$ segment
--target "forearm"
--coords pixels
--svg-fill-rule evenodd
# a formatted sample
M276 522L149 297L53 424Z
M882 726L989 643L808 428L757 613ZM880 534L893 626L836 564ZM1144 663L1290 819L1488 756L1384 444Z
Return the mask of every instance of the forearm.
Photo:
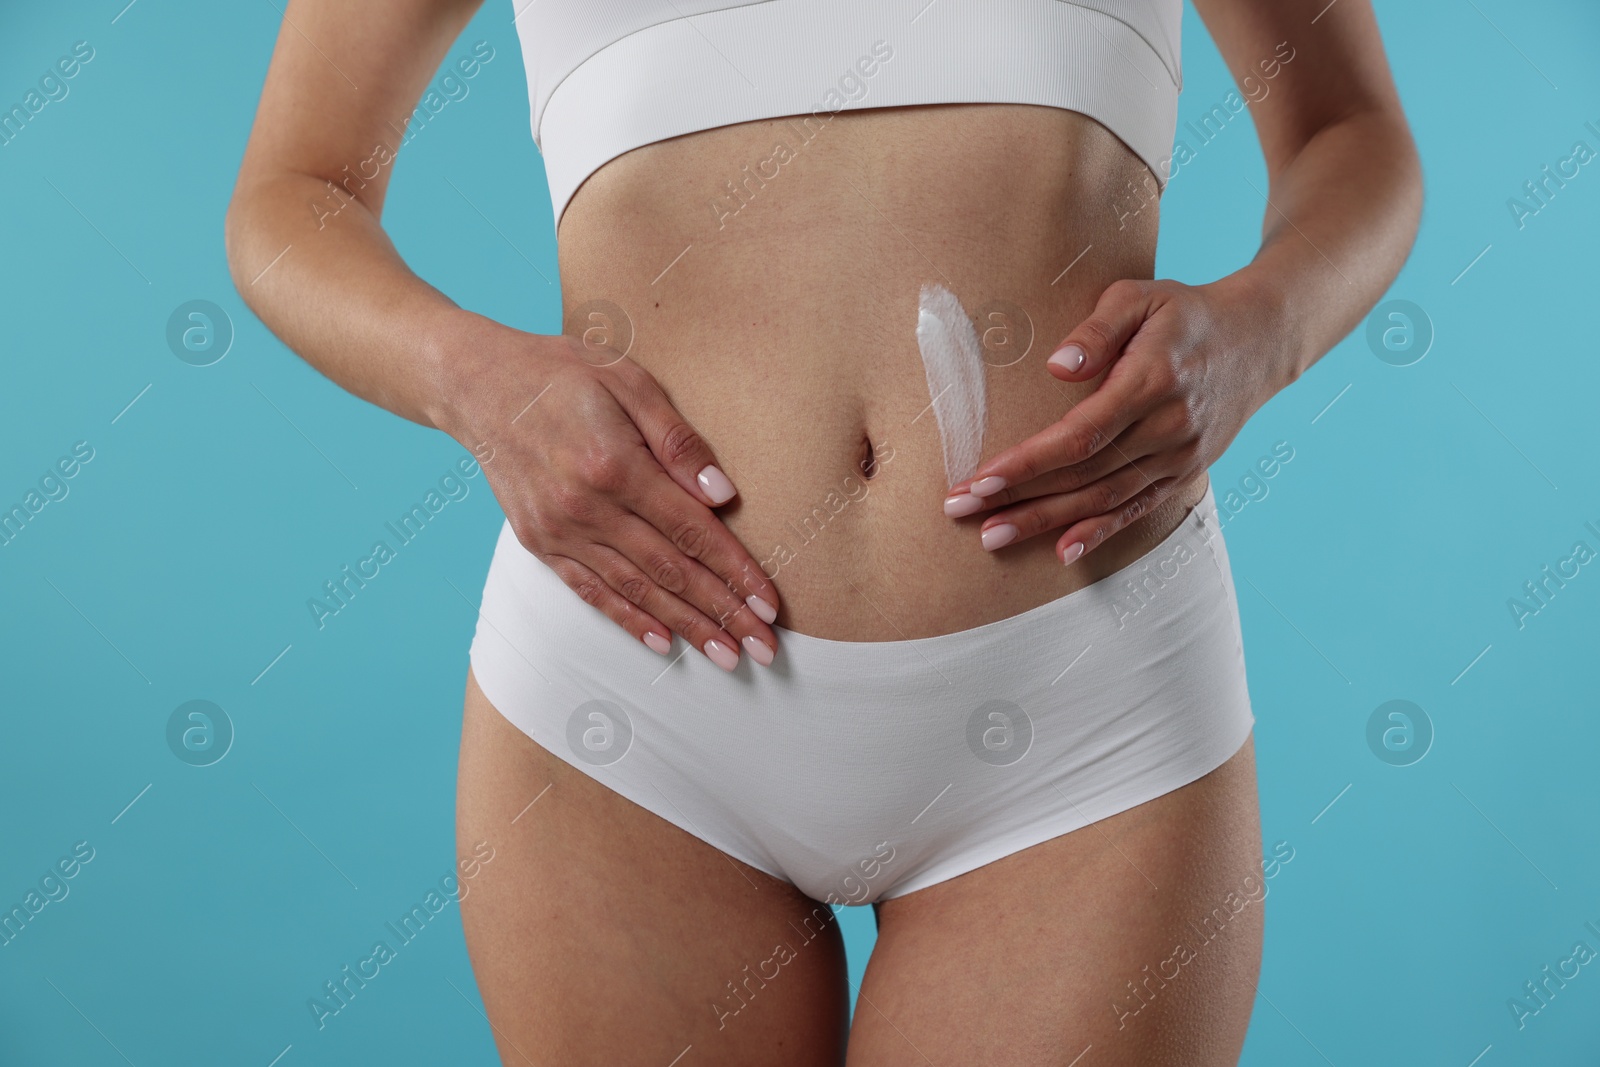
M1398 274L1414 242L1421 211L1422 181L1414 146L1401 118L1396 114L1370 110L1322 128L1273 179L1265 208L1262 245L1251 263L1223 281L1241 287L1269 311L1279 343L1266 358L1277 361L1265 368L1268 397L1290 384L1360 323Z
M409 420L449 431L449 407L470 369L464 364L479 347L469 335L507 329L462 309L407 268L374 214L361 201L345 198L336 215L319 218L310 206L341 203L321 179L303 174L285 173L240 186L229 209L225 229L229 268L243 300L284 343L331 380L348 391Z

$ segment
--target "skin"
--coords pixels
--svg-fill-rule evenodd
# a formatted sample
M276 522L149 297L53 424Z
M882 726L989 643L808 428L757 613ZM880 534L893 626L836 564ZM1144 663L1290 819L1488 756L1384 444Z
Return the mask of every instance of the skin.
M941 510L948 484L915 329L919 288L929 278L946 286L995 334L989 305L1014 305L1001 327L1041 338L1062 336L1092 310L1098 293L1121 277L1150 275L1158 220L1150 210L1121 225L1109 205L1148 170L1102 127L1070 111L1026 105L944 105L845 112L832 118L741 210L721 220L708 205L740 169L770 157L778 140L800 144L792 123L777 119L721 127L644 146L608 163L581 186L560 221L558 252L568 315L600 298L624 309L635 334L628 358L652 374L685 419L711 441L742 492L718 517L782 587L781 627L835 640L876 641L948 633L1019 613L1110 573L1154 546L1205 491L1204 472L1196 473L1180 496L1080 565L1066 569L1043 541L983 552L975 519L952 521ZM1096 386L1055 381L1045 370L1042 339L1025 355L991 350L987 376L986 449L1016 443L1057 421ZM1095 248L1062 275L1090 242ZM867 478L862 463L881 456Z
M575 337L530 335L465 311L408 269L379 223L393 163L368 180L348 180L380 145L395 148L396 135L480 0L367 0L346 4L301 0L289 4L226 220L227 259L241 297L287 345L344 388L414 422L445 429L473 451L520 539L582 596L635 635L681 633L700 649L713 641L732 652L748 639L775 648L774 632L747 597L763 599L769 617L781 603L775 586L709 509L719 503L697 480L717 459L710 448L673 408L657 383L633 361L599 364ZM331 220L311 206L347 200ZM520 417L540 397L535 414Z
M498 714L469 673L458 781L457 834L463 856L482 840L496 849L461 903L468 946L502 1061L508 1065L670 1062L689 1047L683 1062L781 1067L989 1064L1066 1065L1091 1045L1081 1063L1126 1067L1235 1064L1247 1030L1261 955L1263 904L1247 903L1182 967L1172 962L1177 944L1198 941L1192 926L1234 897L1244 900L1262 877L1253 740L1211 774L1160 798L952 879L880 904L878 936L850 1023L843 944L834 925L803 945L795 933L819 905L796 889L722 852L617 795L535 744ZM782 941L797 946L795 957L724 1026L710 1008ZM1148 985L1143 1008L1126 984L1146 982L1146 969L1178 978Z
M1422 196L1419 171L1369 7L1362 5L1316 27L1314 41L1305 40L1315 3L1266 6L1211 0L1196 3L1237 80L1259 75L1252 57L1272 56L1275 41L1296 41L1294 74L1251 108L1271 179L1261 248L1249 266L1212 284L1195 286L1172 281L1121 280L1104 291L1092 312L1063 339L1047 366L1063 382L1084 382L1104 374L1100 388L1058 422L982 463L971 479L952 488L946 511L988 511L983 530L1010 525L1018 541L1064 527L1055 549L1069 563L1156 507L1220 456L1252 414L1358 324L1398 271L1414 240Z
M401 122L477 6L472 0L291 1L227 220L229 262L244 299L298 353L352 393L449 434L477 454L517 536L587 601L634 635L677 633L703 651L777 649L781 627L837 640L872 641L953 632L1024 611L1107 576L1155 546L1205 491L1205 471L1250 415L1355 326L1397 273L1417 229L1421 179L1368 5L1357 0L1201 0L1196 6L1239 80L1288 40L1296 55L1252 110L1269 168L1262 247L1248 266L1205 286L1152 278L1158 210L1121 218L1110 208L1150 171L1099 124L1068 111L1021 105L946 105L844 112L736 214L717 223L707 198L785 135L778 120L737 124L645 146L606 164L577 191L558 228L565 322L597 298L623 308L635 340L625 360L576 338L518 332L460 307L407 269L379 224L389 166L323 226L307 207ZM1261 949L1262 907L1251 904L1135 1016L1118 1018L1131 982L1172 955L1175 938L1262 869L1252 742L1207 776L1153 801L918 892L887 900L852 1029L838 931L823 930L737 1020L719 1028L708 1002L813 911L815 902L601 787L506 723L468 676L458 789L458 836L464 856L481 839L497 848L462 904L468 947L505 1063L673 1062L806 1063L1202 1064L1235 1064L1248 1025ZM1082 346L1079 370L1045 364L1045 346L987 373L988 419L981 486L948 486L912 329L919 283L938 279L974 314L998 299L1023 310L1034 334ZM725 470L740 494L722 506L696 480L707 465ZM986 551L979 532L1008 522L1019 529L1011 543ZM833 491L815 538L792 532ZM745 598L754 594L778 609L776 629ZM969 515L946 515L949 497L975 496ZM776 569L775 543L799 545ZM1070 543L1089 549L1062 566Z

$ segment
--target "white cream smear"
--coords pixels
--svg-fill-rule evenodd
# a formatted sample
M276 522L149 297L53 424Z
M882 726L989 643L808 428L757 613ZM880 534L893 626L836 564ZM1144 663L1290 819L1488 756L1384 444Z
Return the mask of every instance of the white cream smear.
M938 284L924 284L920 290L918 323L916 333L941 438L949 486L970 478L977 468L981 455L986 416L985 366L976 329L953 293Z

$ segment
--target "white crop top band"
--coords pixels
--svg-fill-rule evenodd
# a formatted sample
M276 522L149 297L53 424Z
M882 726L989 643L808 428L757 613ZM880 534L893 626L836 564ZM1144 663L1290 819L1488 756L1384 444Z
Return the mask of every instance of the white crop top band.
M523 7L516 21L529 87L533 137L543 154L557 226L571 197L592 172L629 150L660 140L723 125L783 116L828 116L840 110L939 103L1025 103L1065 108L1098 120L1147 164L1163 187L1167 178L1181 84L1180 50L1181 0L630 0L512 0Z

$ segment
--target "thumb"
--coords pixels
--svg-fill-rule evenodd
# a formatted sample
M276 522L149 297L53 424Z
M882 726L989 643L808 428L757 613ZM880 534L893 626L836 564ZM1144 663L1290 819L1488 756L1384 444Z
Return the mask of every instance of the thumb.
M1114 282L1103 292L1091 314L1075 327L1048 360L1047 365L1055 377L1068 381L1085 381L1100 373L1118 356L1143 323L1150 310L1151 296L1143 284L1128 279Z

